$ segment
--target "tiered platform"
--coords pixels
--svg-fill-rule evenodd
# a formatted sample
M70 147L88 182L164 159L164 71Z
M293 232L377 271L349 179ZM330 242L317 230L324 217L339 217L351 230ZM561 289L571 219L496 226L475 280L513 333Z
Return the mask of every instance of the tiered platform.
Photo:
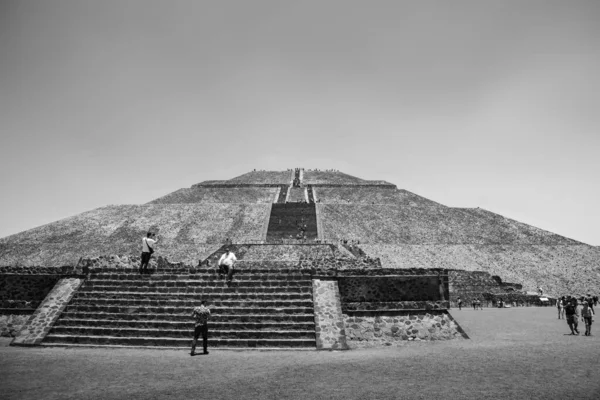
M93 270L91 276L81 288L43 341L43 345L86 345L190 347L193 330L192 309L205 299L212 313L209 322L209 347L226 348L297 348L315 349L315 331L311 280L294 269L261 268L259 263L241 262L230 288L219 278L215 269L167 269L157 271L150 275L139 275L136 271L108 268Z

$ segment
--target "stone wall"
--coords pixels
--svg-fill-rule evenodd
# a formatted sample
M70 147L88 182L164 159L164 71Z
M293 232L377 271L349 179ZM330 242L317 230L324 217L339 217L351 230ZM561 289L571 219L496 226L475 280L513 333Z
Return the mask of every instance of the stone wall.
M234 252L238 260L271 261L298 261L311 258L329 258L334 257L340 253L337 247L331 244L238 244L225 245L208 257L213 260L215 256L219 257L225 253L225 249L227 248Z
M315 323L316 342L318 350L344 350L348 348L346 341L345 332L340 299L337 282L334 280L323 280L315 279L313 282L313 292Z
M346 341L350 348L375 347L397 345L407 341L418 340L442 340L457 339L466 337L458 324L444 311L437 312L408 312L390 316L377 315L369 316L355 316L344 314Z
M0 276L0 308L11 309L24 308L34 310L50 291L58 280L60 276L54 275L32 275L10 274L4 274Z
M79 273L75 266L48 267L42 266L34 266L12 265L8 265L4 266L0 266L0 275L10 274L13 275L50 275L63 276L78 275Z
M470 305L473 300L477 299L481 301L483 306L492 306L497 298L510 299L509 301L520 301L531 302L532 300L522 292L522 285L513 283L503 282L500 277L492 275L486 272L479 271L448 270L449 287L450 293L449 298L453 306L457 307L457 300L460 296L465 306Z
M0 336L9 337L15 337L55 285L63 277L78 275L79 271L75 267L69 266L56 268L48 267L2 266L0 270Z
M26 314L0 314L0 336L5 337L15 337L30 317L31 313Z
M430 276L399 276L379 277L375 276L367 277L340 277L338 280L342 302L392 302L415 301L431 301L444 300L444 295L443 286L440 294L440 277L428 275Z
M351 313L354 315L361 315L372 314L375 312L390 314L397 311L413 311L417 310L421 311L440 310L445 310L449 308L449 302L440 300L436 301L399 301L377 302L342 302L342 309L344 313Z
M28 346L39 345L42 341L71 299L84 280L80 278L61 278L58 282L22 328L11 344L12 345Z

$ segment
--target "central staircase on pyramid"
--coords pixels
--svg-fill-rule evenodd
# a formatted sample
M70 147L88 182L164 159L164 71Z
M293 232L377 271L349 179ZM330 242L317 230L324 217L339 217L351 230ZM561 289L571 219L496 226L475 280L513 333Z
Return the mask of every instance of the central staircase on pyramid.
M159 270L150 275L140 275L133 269L125 270L105 267L91 270L90 277L76 294L44 340L43 345L90 345L190 347L194 327L191 314L194 307L200 305L200 300L206 300L211 312L209 323L209 347L228 348L299 348L316 349L311 279L297 270L261 267L261 261L239 261L231 288L219 277L215 268L175 268Z

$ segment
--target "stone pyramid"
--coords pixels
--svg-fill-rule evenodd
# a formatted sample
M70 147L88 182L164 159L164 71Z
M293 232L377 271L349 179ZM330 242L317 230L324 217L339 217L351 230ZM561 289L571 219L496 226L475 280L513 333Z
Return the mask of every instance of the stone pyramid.
M139 257L141 239L149 229L158 233L157 254L172 262L195 264L217 251L225 243L246 244L271 243L275 246L249 247L243 256L249 260L299 260L317 250L298 246L307 243L326 243L334 245L332 255L379 257L384 268L437 268L488 272L505 280L522 284L524 290L536 290L539 286L552 295L594 293L600 292L600 250L595 247L522 223L480 208L473 209L448 207L383 181L364 180L335 170L290 169L285 171L252 171L229 180L201 182L140 205L109 205L0 239L0 267L9 265L57 267L77 264L80 258L115 254Z

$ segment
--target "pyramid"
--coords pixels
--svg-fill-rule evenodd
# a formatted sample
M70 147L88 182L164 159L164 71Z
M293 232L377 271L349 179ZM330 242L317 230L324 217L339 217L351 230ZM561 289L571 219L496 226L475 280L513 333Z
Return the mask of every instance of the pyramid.
M109 205L0 239L0 266L33 266L58 267L77 264L80 259L115 254L139 257L141 237L150 230L158 233L157 254L171 261L195 265L221 248L224 243L249 244L275 244L279 246L252 247L244 256L250 259L295 260L311 256L310 250L297 246L308 243L326 243L334 245L334 252L348 256L360 255L380 259L383 268L433 268L487 272L504 280L521 284L524 291L534 291L541 286L547 293L555 295L600 292L600 249L511 219L480 208L458 208L445 206L384 181L362 179L334 170L289 169L285 171L252 171L229 180L201 182L140 205Z

